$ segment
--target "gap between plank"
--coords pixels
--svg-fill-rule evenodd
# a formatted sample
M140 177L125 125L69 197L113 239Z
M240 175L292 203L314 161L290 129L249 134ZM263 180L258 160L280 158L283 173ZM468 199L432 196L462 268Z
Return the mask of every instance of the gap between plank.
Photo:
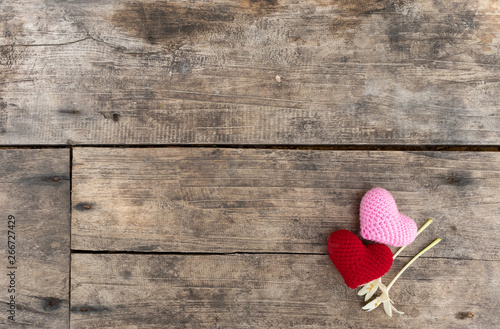
M99 254L103 255L120 254L152 255L188 256L209 256L232 255L286 255L321 256L328 256L328 253L301 253L279 252L205 252L207 253L199 252L161 252L139 251L131 251L119 250L115 251L101 250L88 250L72 249L70 253L79 254ZM458 261L475 261L498 262L498 260L490 259L459 258L432 256L421 256L422 259L444 259ZM398 258L405 258L409 259L414 256L407 256L399 255Z
M217 252L160 252L138 251L131 251L119 250L115 251L99 250L86 250L72 249L71 252L77 254L128 254L151 255L178 255L201 256L228 255L287 255L315 255L317 256L328 255L324 253L298 253L276 252Z
M72 181L73 173L73 149L71 146L69 149L70 156L69 163L70 186L69 189L70 189L69 194L70 209L69 214L70 225L69 230L69 244L70 248L69 259L69 265L68 272L69 270L68 283L69 290L68 293L68 300L69 310L71 310L71 288L72 259L71 241L72 233L71 231L72 227L72 214L73 210L72 203L72 187L73 179ZM71 324L71 311L68 313L69 321L70 326Z
M477 152L500 152L500 145L396 145L350 145L346 144L338 145L303 145L281 144L193 144L99 144L95 145L91 144L72 144L68 145L16 145L0 146L0 149L43 149L66 148L74 149L74 147L89 148L209 148L252 149L280 149L303 150L349 151L430 151Z

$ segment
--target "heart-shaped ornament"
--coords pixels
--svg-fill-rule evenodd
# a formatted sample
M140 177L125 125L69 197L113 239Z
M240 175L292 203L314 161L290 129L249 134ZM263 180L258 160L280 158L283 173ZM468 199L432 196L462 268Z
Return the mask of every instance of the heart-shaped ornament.
M365 193L362 199L360 207L360 216L361 236L365 239L397 247L405 246L411 243L415 240L417 233L417 227L414 221L410 218L400 213L399 212L395 201L391 194L386 190L381 188L374 188Z
M348 230L338 230L331 234L328 241L328 250L330 258L344 279L347 286L353 289L381 277L388 272L392 265L393 260L390 248L381 244L374 244L364 245L358 237Z

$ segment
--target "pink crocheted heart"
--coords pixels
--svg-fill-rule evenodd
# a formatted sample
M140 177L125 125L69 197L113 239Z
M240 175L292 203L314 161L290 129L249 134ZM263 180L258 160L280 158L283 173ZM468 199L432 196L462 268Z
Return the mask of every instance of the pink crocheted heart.
M360 214L361 236L365 239L392 246L399 247L407 245L413 242L417 234L417 227L414 221L410 218L400 213L399 212L394 199L390 193L386 190L381 188L373 188L363 196L360 207Z

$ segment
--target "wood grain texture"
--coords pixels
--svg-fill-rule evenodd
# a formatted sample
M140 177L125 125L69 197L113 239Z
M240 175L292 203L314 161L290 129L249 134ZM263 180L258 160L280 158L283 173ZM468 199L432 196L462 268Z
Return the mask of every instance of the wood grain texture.
M310 0L257 0L171 1L121 0L103 1L18 0L0 2L0 144L373 144L499 145L500 141L499 88L500 11L497 0L392 0L370 1Z
M0 233L2 240L0 251L0 264L2 271L0 278L1 299L0 328L41 328L60 329L69 327L69 278L70 256L70 171L69 150L65 149L21 150L5 150L0 150L0 214L1 218ZM8 234L15 237L15 263L10 265L7 240L8 230L16 232ZM15 295L16 306L15 323L8 319L10 307L8 303L11 295ZM15 216L15 227L8 228L8 215ZM14 270L14 278L6 275ZM17 269L7 269L14 265ZM10 279L15 279L14 285Z
M75 148L73 162L73 187L72 248L80 250L109 250L167 252L269 252L326 253L326 242L330 233L341 228L359 232L359 204L364 192L378 185L392 192L401 212L413 218L420 227L429 217L436 220L422 235L414 248L423 247L437 237L444 238L439 247L429 252L432 256L460 259L500 260L500 223L498 219L500 212L500 153L434 152L322 151L189 148ZM406 255L415 255L414 250L406 250Z
M73 329L84 328L300 328L496 328L500 317L497 312L499 305L497 285L500 278L500 267L498 261L457 260L420 258L391 289L391 296L397 308L406 314L389 317L379 308L367 314L360 308L365 304L355 291L346 287L341 277L327 256L316 255L180 255L74 254L72 259L71 324ZM408 259L397 259L387 277L392 278ZM474 316L469 318L462 315L470 311Z

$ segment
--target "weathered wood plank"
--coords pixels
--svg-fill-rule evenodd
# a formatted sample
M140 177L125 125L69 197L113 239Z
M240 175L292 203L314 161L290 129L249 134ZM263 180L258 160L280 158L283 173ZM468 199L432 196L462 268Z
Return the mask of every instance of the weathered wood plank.
M73 195L72 248L83 250L108 250L186 252L271 252L326 253L326 242L330 232L342 228L359 231L359 203L363 194L372 187L380 186L392 192L401 211L421 225L429 218L435 218L435 223L423 233L418 246L424 246L438 236L443 238L442 247L429 252L440 257L500 260L500 222L498 218L500 211L500 153L444 152L318 151L191 148L75 148L73 162Z
M157 1L129 0L96 1L21 0L1 2L0 10L0 144L336 144L500 144L500 123L498 91L500 87L500 11L497 0L427 0L407 1L273 0Z
M1 299L0 328L69 328L69 277L70 255L70 171L69 150L65 149L21 150L0 150L0 215L2 219L0 227L0 235L3 241L0 250L0 264L2 271L0 278ZM15 309L8 304L12 298L15 302ZM9 216L14 222L8 224ZM9 238L11 243L7 242L9 235L15 238ZM15 315L9 312L15 310Z
M419 259L400 279L391 290L391 297L404 315L395 314L391 319L380 308L368 313L361 311L362 300L354 291L346 287L341 277L327 256L313 255L210 255L203 256L184 255L76 254L72 256L71 328L80 328L367 328L495 328L500 320L497 283L500 278L500 267L498 261L434 259ZM397 259L387 278L392 278L408 259ZM462 315L470 311L475 316L468 318Z

